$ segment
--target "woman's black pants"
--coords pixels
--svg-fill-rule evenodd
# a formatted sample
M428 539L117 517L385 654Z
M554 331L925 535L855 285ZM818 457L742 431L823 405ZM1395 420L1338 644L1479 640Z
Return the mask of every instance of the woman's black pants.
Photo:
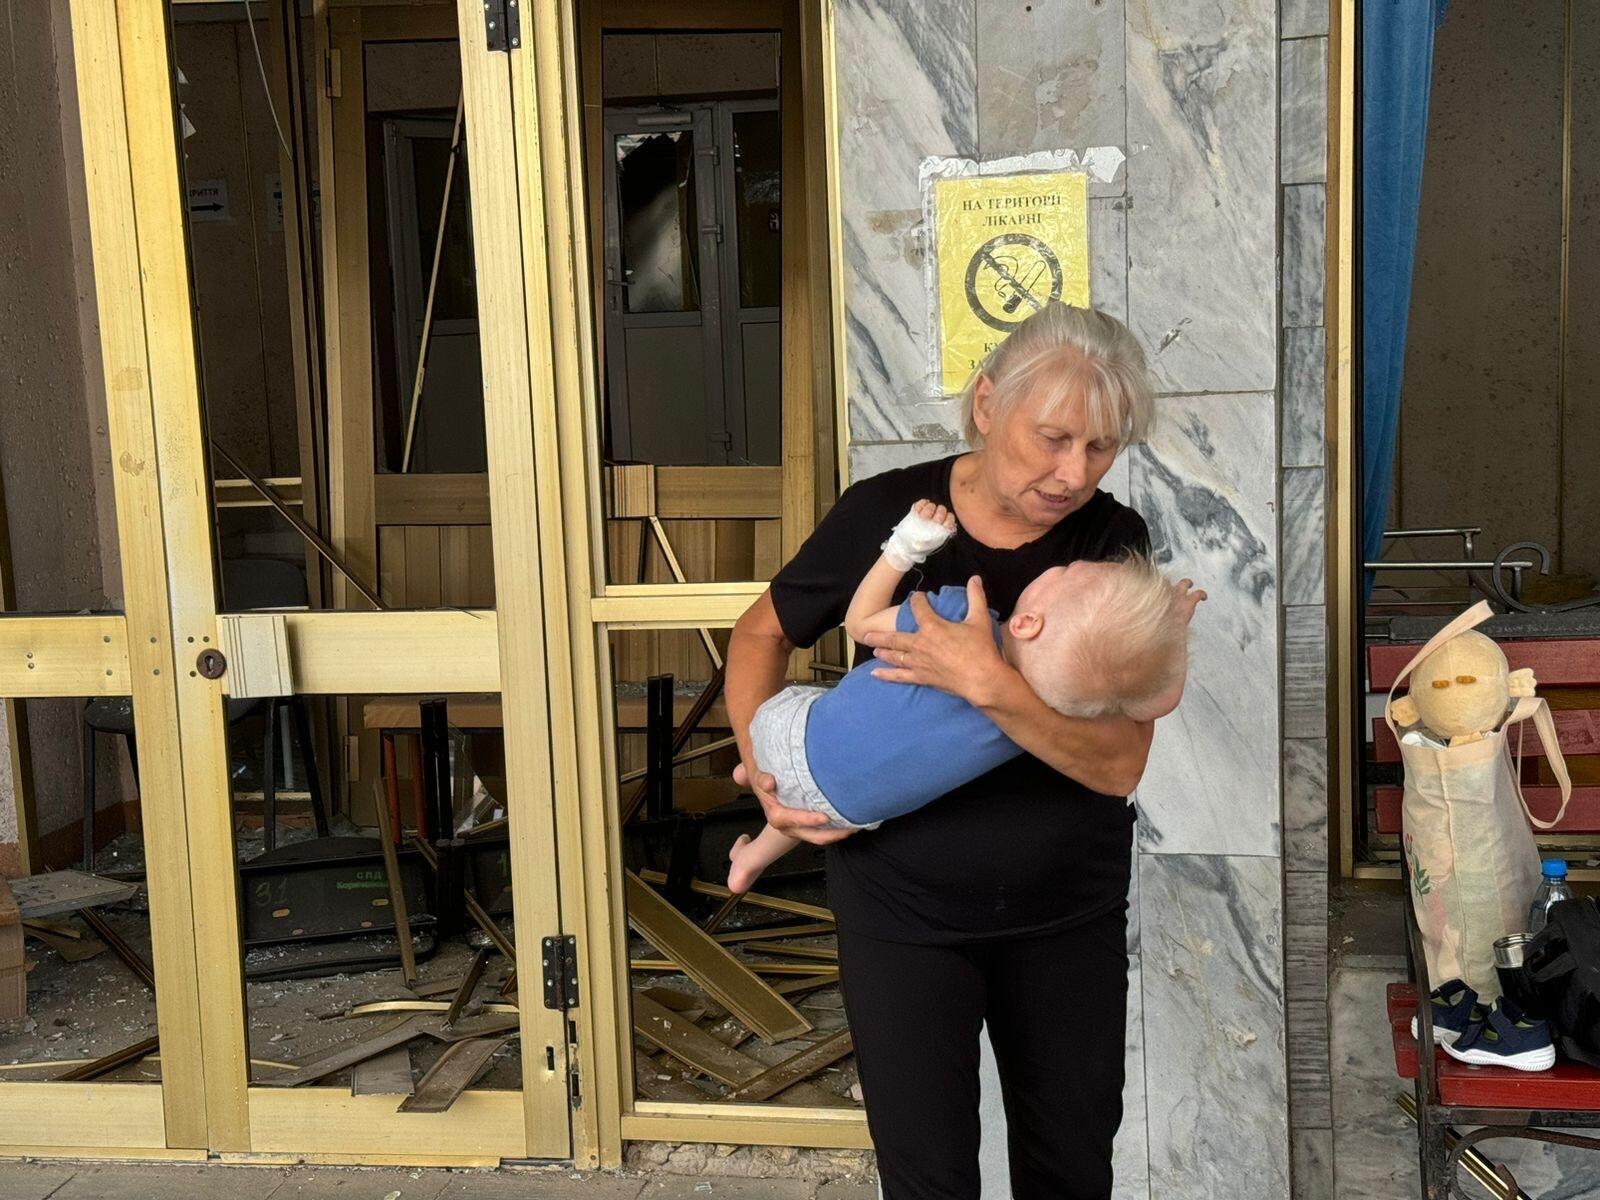
M961 946L929 946L884 942L841 930L838 939L844 995L885 1200L979 1200L979 1030L987 1023L998 1067L1007 1126L1012 1196L1017 1200L1106 1200L1112 1189L1112 1142L1122 1116L1127 990L1126 907L1061 932Z

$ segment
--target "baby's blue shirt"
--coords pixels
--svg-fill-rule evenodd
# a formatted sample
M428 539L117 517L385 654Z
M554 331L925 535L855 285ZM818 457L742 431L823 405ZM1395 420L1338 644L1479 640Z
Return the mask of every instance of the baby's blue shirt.
M856 667L810 707L805 736L807 761L817 785L835 808L853 824L866 825L912 812L1023 752L987 716L964 700L929 686L894 683L873 678L871 671L885 664L872 658ZM965 621L968 609L966 588L947 585L928 597L934 612L949 621ZM915 633L917 624L908 598L897 611L896 629ZM991 611L991 626L997 645L1001 644L998 620Z

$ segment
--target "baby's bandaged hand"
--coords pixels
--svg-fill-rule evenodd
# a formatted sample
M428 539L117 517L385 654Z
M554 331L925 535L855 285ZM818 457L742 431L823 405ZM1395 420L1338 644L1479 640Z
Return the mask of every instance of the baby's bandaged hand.
M919 515L914 509L902 518L881 548L885 557L896 570L907 571L912 565L924 562L928 555L942 547L953 535L954 531L944 523Z

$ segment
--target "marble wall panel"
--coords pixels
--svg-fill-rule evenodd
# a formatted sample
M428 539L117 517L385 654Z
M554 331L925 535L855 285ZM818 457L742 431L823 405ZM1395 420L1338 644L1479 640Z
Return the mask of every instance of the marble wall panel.
M1162 392L1240 392L1272 390L1276 382L1277 182L1276 126L1279 59L1274 0L1242 0L1224 5L1194 5L1181 0L1151 0L1128 8L1127 39L1129 242L1129 304L1132 327L1149 348Z
M1280 862L1274 857L1142 855L1140 861L1147 1104L1151 1200L1200 1200L1288 1196L1289 1182Z
M836 67L839 91L841 196L847 376L852 436L861 441L948 440L958 434L950 401L931 396L919 167L924 157L938 155L972 157L977 153L977 109L974 20L976 0L839 0L835 10Z
M1193 578L1210 596L1196 614L1191 634L1191 671L1180 709L1158 724L1149 766L1138 790L1143 850L1166 854L1275 854L1279 853L1278 642L1273 396L1251 394L1159 398L1157 429L1149 445L1131 451L1131 504L1150 524L1155 558L1169 573Z

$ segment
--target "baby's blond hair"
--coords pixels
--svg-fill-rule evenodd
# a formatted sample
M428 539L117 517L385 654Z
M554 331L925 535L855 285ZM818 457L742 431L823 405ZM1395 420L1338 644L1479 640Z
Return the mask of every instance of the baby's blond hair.
M1178 603L1178 589L1145 557L1133 555L1113 563L1079 590L1059 594L1046 612L1039 636L1025 643L1018 666L1042 700L1065 715L1088 718L1120 714L1144 721L1159 715L1157 703L1184 679L1187 668L1188 622Z

